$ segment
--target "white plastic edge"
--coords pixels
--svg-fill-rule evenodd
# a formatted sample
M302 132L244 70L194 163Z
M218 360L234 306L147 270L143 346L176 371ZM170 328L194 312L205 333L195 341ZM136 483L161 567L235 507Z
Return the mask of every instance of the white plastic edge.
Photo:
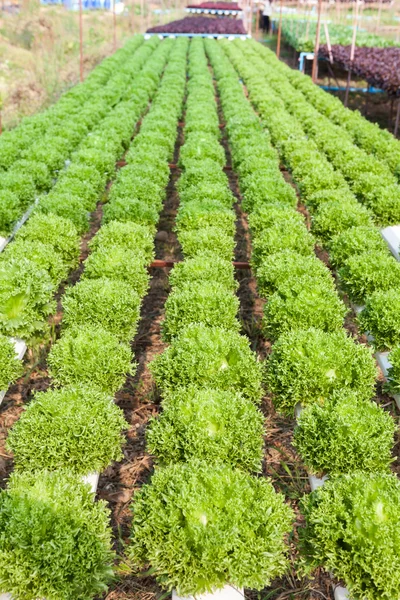
M83 482L88 484L91 486L91 490L93 494L96 494L100 473L98 472L92 472L87 475L82 477Z
M347 589L341 586L336 586L334 589L334 596L335 600L349 600L350 598L349 593Z
M10 600L12 599L11 594L7 593L2 593L4 594L0 594L0 600Z
M234 586L226 585L224 587L215 591L211 593L200 594L195 596L179 596L176 592L174 588L172 591L172 600L243 600L244 596L244 588L235 588Z
M387 244L391 252L396 259L400 261L400 225L393 225L395 226L390 226L383 229L380 232L383 238Z

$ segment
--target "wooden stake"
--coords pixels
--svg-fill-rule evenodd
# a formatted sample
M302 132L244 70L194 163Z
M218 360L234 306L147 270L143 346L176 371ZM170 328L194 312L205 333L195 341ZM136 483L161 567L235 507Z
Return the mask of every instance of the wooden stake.
M79 24L80 56L80 80L82 83L84 78L83 59L83 31L82 4L82 0L79 0Z
M317 23L316 36L314 50L314 56L312 68L312 80L315 84L317 78L318 66L318 55L320 43L320 38L321 18L322 4L322 0L318 0L318 12Z
M145 28L144 19L144 0L141 0L141 5L140 9L141 17L141 25L140 29L141 33L143 33Z
M329 31L327 22L325 20L324 24L324 28L327 45L328 50L329 58L330 63L333 64L332 47L331 47Z
M280 58L281 41L282 29L282 16L283 0L280 0L280 10L279 23L278 30L277 45L276 54L277 58Z
M256 17L255 30L255 34L256 40L258 40L259 34L259 27L260 15L260 11L259 6L257 0L256 2Z
M249 30L248 32L251 37L252 35L253 15L253 0L250 0L250 9L249 26Z
M359 7L359 0L355 0L355 17L353 23L353 31L351 48L350 53L350 61L347 82L344 102L344 106L348 106L349 91L351 79L351 75L355 52L356 39L358 23Z

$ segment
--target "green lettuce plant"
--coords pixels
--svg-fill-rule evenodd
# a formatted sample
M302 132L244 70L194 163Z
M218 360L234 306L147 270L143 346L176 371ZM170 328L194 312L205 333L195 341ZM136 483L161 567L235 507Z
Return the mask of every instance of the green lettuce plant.
M270 203L272 204L263 205L259 207L250 214L248 219L250 228L253 236L257 236L278 223L286 225L288 223L296 229L296 227L300 226L304 227L304 216L286 204L276 203Z
M97 279L102 277L114 280L124 281L130 285L137 293L140 297L144 296L148 288L150 275L144 265L146 260L145 256L138 250L133 250L119 246L107 246L99 248L89 255L85 262L84 278Z
M219 203L227 208L231 208L234 201L231 191L225 182L221 183L213 183L211 184L206 181L201 181L195 185L190 186L179 192L180 203L182 206L187 203L194 200L199 202L211 200Z
M182 206L178 212L176 220L176 228L179 234L184 231L197 230L207 227L214 227L229 235L234 237L236 216L233 210L226 208L214 200L208 200L198 201L194 200Z
M339 269L339 273L341 284L352 300L361 302L375 291L383 291L400 287L400 264L391 255L386 252L375 251L373 254L368 249L366 252L353 256L349 257Z
M255 354L249 349L248 339L235 332L225 330L219 327L210 327L192 324L182 331L177 339L160 355L155 358L150 365L150 369L159 388L167 393L181 386L185 387L192 384L198 387L208 387L221 390L240 391L244 397L249 398L256 402L260 401L262 394L261 380L262 376L262 368Z
M193 160L199 160L210 159L222 168L226 162L226 158L224 149L217 139L212 134L208 134L201 132L197 133L193 132L189 136L181 150L179 160L180 165L184 167L188 164L193 163Z
M115 198L104 206L103 217L103 222L107 224L114 220L124 222L132 222L149 227L155 228L159 217L157 209L154 207L134 198L120 197L122 198Z
M8 237L15 223L22 214L22 208L17 194L8 190L0 190L0 236L4 237Z
M23 371L22 361L17 358L13 342L7 337L3 335L0 335L0 391L4 391L22 375Z
M78 384L57 390L50 390L36 394L10 432L7 439L7 449L13 453L16 470L37 471L43 469L51 471L65 468L82 475L104 470L111 462L122 459L121 446L125 440L122 431L129 428L122 411L113 401L110 395L91 385Z
M373 344L379 350L391 349L399 343L400 337L400 297L398 287L384 291L375 291L366 301L365 307L358 316L358 322L362 331L373 336Z
M48 214L55 214L65 219L69 219L75 226L80 235L88 231L89 227L89 219L90 215L86 209L82 204L80 198L71 194L55 192L42 198L36 210L41 213Z
M55 384L61 386L80 383L87 384L93 384L103 391L113 394L122 387L128 374L134 374L136 367L136 363L131 363L132 354L128 344L120 342L115 335L97 326L91 325L81 325L66 330L62 336L52 348L48 356L49 372Z
M27 339L42 333L47 329L47 318L55 309L55 303L52 299L55 290L54 285L46 271L40 270L34 262L25 258L0 261L0 332L9 335Z
M350 258L363 253L368 252L372 255L376 253L384 253L389 254L388 248L379 231L376 227L366 226L354 226L332 237L329 244L329 258L333 266L338 267L342 265Z
M388 379L385 385L386 390L392 393L396 394L400 393L400 345L396 345L393 349L389 354L388 359L391 365L388 371Z
M49 244L45 244L41 242L37 242L18 238L13 243L8 245L0 258L1 263L3 258L7 261L12 259L16 261L23 261L28 257L30 261L36 265L39 270L43 270L47 272L54 286L58 286L60 282L66 279L69 270L67 266L63 261L61 255L57 252L55 252L53 247Z
M265 335L274 341L282 334L293 329L305 329L312 327L328 332L340 329L347 311L346 307L329 282L318 282L309 276L293 282L289 282L278 291L271 295L264 309L264 314L262 325Z
M296 251L290 250L284 250L284 251L267 256L261 263L257 270L256 275L259 294L263 297L267 297L275 292L285 288L291 282L300 278L311 277L319 282L323 284L330 284L333 290L334 285L334 281L330 272L323 262L314 255L307 256L299 255Z
M104 592L113 576L113 561L115 556L111 546L111 529L109 525L109 511L104 501L94 501L88 485L83 484L77 476L65 471L51 473L43 471L39 473L15 473L11 476L8 488L0 492L0 591L9 593L15 598L23 598L27 600L64 598L86 600Z
M189 164L186 165L186 169L179 179L177 185L178 192L186 189L190 186L197 185L202 182L207 181L210 185L221 184L229 185L226 175L219 165L210 159L205 159L200 161L194 160Z
M273 346L272 352L266 363L266 385L273 395L274 404L277 409L292 415L297 402L305 406L319 402L325 402L333 392L344 390L355 391L363 398L368 399L372 396L377 372L377 368L370 348L356 342L342 331L327 332L317 329L292 330L281 335Z
M354 202L354 196L348 187L342 187L344 188L328 189L323 189L311 194L307 198L307 206L310 210L314 211L327 202L334 202L339 203L346 202Z
M7 191L16 195L23 210L27 208L35 200L36 189L32 178L25 173L14 172L10 172L4 173L0 173L0 190L3 192Z
M65 294L63 300L64 317L63 322L65 326L81 326L85 324L98 325L117 336L120 340L129 342L134 337L140 313L140 298L130 285L124 282L102 278L92 280L88 279L80 281L73 287L68 289Z
M328 242L332 237L342 232L351 227L360 226L372 226L372 213L366 208L355 201L344 201L339 203L335 201L328 201L321 205L312 218L312 232L324 243Z
M306 526L300 531L302 543L302 553L305 557L309 568L324 566L326 570L333 571L337 578L343 579L351 597L368 600L392 600L400 595L400 581L398 576L400 565L400 482L394 474L384 474L356 472L327 481L314 492L303 499L302 509L306 519Z
M290 250L304 256L312 256L314 247L314 240L311 234L307 230L304 224L301 224L295 221L278 223L263 231L253 241L253 250L252 259L257 268L265 258L272 254L286 250Z
M229 584L239 588L244 586L259 589L269 585L271 580L284 573L287 567L285 537L290 532L293 514L290 508L284 503L283 496L276 493L270 482L264 478L257 479L238 470L232 470L229 465L217 465L210 469L209 464L195 461L187 464L177 464L157 470L150 483L144 486L136 495L132 506L133 520L131 539L128 555L135 564L141 565L150 563L152 570L160 584L169 590L174 587L179 595L194 595L215 590Z
M388 471L392 460L392 450L396 426L392 416L374 402L362 398L353 392L345 391L330 397L321 403L316 403L306 407L301 413L294 434L294 446L300 454L305 465L312 473L334 475L358 471L373 472Z
M60 254L64 262L70 269L75 268L78 264L80 250L79 245L79 238L75 226L68 220L55 215L34 214L24 226L20 229L16 235L16 240L21 239L33 242L41 242L44 244L51 245L54 249L54 251Z
M231 292L237 291L238 284L234 278L234 268L231 262L219 257L218 255L210 252L199 255L176 264L169 274L169 282L172 288L181 288L189 284L196 283L217 282Z
M222 258L229 261L233 260L235 241L232 236L225 233L216 227L209 226L198 230L182 231L179 236L179 239L185 258L192 258L199 255L211 252L217 254Z
M73 177L68 177L68 170L66 176L58 181L52 191L52 195L70 195L79 198L83 207L90 212L95 210L99 197L98 192L90 180L83 180Z
M192 323L200 323L209 327L219 326L227 330L237 331L241 328L237 316L239 309L239 299L231 293L227 293L226 288L217 282L193 282L176 289L169 295L165 304L165 319L162 325L162 336L165 341L170 341L180 334L181 330Z
M260 471L263 452L263 417L252 401L243 397L240 393L191 386L171 391L163 402L163 411L160 417L153 419L147 431L147 444L149 452L155 456L158 463L163 465L180 462L187 462L194 457L210 463L222 462L247 471Z
M89 246L92 251L102 248L113 247L118 246L130 250L143 253L146 264L150 263L154 257L154 244L152 231L144 225L131 222L126 222L112 221L103 225L89 243Z
M44 192L50 189L52 182L52 178L48 168L44 162L40 162L29 160L19 160L10 171L11 172L22 174L33 180L37 192Z

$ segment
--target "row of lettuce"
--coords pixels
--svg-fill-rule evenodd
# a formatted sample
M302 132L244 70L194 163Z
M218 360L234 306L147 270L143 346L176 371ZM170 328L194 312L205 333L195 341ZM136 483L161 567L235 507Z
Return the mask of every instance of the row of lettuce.
M232 263L235 244L235 214L232 207L235 200L223 169L226 162L225 151L220 142L219 120L212 76L209 71L203 41L195 38L190 45L184 139L179 161L182 172L177 184L180 202L176 223L177 236L185 259L175 266L170 275L172 290L166 302L162 338L171 345L149 365L162 396L161 415L152 421L147 432L148 449L155 457L157 468L150 482L135 495L133 507L132 545L128 555L136 562L151 565L152 572L162 585L182 596L210 592L228 585L238 588L248 587L260 589L286 570L284 534L291 530L292 512L266 479L253 477L252 473L260 472L263 453L263 417L258 406L262 397L261 365L249 347L248 340L239 334L240 324L237 317L239 307Z
M0 141L0 235L8 238L16 223L36 201L47 202L47 209L53 208L59 199L69 207L69 217L78 203L80 192L87 196L88 190L82 183L71 187L65 169L71 159L74 163L95 164L97 151L113 153L117 144L121 145L123 139L120 122L130 117L124 111L131 92L132 79L136 76L149 49L144 49L142 35L133 38L121 49L100 64L88 77L85 82L74 87L55 104L46 111L25 119L13 130L4 132ZM62 178L55 195L45 200L43 196L52 189L58 177ZM76 219L79 225L84 227L85 215L78 209ZM107 126L110 131L110 140L106 143L104 132ZM110 156L111 168L115 167ZM119 105L119 111L114 110Z
M337 293L330 269L315 256L314 245L318 239L330 249L334 243L336 262L349 272L348 261L363 255L365 239L373 239L378 256L383 255L395 272L398 266L387 250L369 215L367 221L354 219L352 215L364 215L355 199L341 201L341 193L327 192L327 182L337 176L345 186L344 176L333 168L311 139L296 134L296 124L275 100L261 62L256 61L258 49L254 52L254 44L206 41L218 83L235 168L238 174L244 209L248 212L253 246L252 260L260 294L267 300L262 325L265 336L272 341L272 351L266 362L265 383L278 410L293 415L298 405L303 407L294 435L294 444L310 472L330 475L328 482L303 500L302 505L307 524L299 530L301 550L307 569L323 566L345 581L353 598L392 598L399 594L399 578L393 570L399 563L398 511L400 507L400 482L390 471L396 426L391 416L372 400L377 370L371 349L357 342L342 330L347 309ZM270 141L277 146L284 161L290 166L303 198L312 211L311 234L307 229L303 215L296 210L297 199L294 190L284 179L279 168L279 156ZM320 214L309 200L329 193L334 199L321 203L321 208L331 204L325 214L327 226L322 226ZM246 135L246 144L236 143L240 130ZM245 98L238 74L246 85L250 102ZM371 277L364 267L359 276ZM345 285L343 272L339 269L341 285ZM337 205L341 219L334 219ZM259 112L257 117L249 102Z
M1 547L0 589L16 598L89 598L103 592L113 576L113 553L108 509L103 501L94 502L90 488L82 482L82 476L101 471L114 461L122 458L123 432L129 427L120 408L113 402L113 396L123 385L127 375L135 372L130 343L135 334L140 314L141 301L147 290L149 281L147 267L154 257L153 238L169 175L168 165L172 156L185 86L187 41L157 40L148 42L151 51L135 81L135 87L130 99L130 119L121 120L132 133L151 100L155 97L126 155L127 165L119 170L103 214L102 226L89 244L91 252L84 264L83 275L75 286L67 288L62 298L63 316L60 338L53 346L48 359L52 386L46 391L36 395L9 434L6 447L14 454L15 468L7 489L0 494L0 515ZM60 248L69 249L70 259L76 263L79 251L77 234L72 223L60 217L35 216L20 232L42 231L48 235L48 223L54 223L54 254ZM148 209L143 211L143 181L151 182L153 194L147 197ZM104 172L97 166L92 169L102 178ZM64 231L74 231L74 237L64 235ZM121 156L116 151L114 162Z

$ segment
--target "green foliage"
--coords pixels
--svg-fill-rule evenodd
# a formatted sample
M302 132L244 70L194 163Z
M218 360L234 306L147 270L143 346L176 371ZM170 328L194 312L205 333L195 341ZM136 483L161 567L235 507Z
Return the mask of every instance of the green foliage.
M330 272L323 262L314 255L306 256L298 255L293 249L284 251L267 256L256 270L258 293L263 297L267 297L275 292L285 288L291 281L295 281L300 278L310 277L322 284L329 284L334 288L334 282Z
M80 199L81 204L86 210L90 212L95 210L98 199L98 192L91 180L81 180L77 178L68 176L68 170L65 176L59 180L51 192L51 195L71 196Z
M122 459L121 445L124 441L122 431L128 427L121 410L113 401L111 396L90 385L79 384L75 386L67 386L60 390L50 390L36 394L34 400L28 404L25 411L10 431L7 441L7 448L14 453L15 466L17 470L37 471L42 469L53 470L66 468L78 474L83 475L104 470L111 462Z
M226 162L226 158L224 149L214 135L201 132L193 132L185 142L185 143L181 150L179 161L180 165L186 167L187 164L194 164L193 161L197 160L201 161L205 159L209 159L220 166L222 168Z
M25 258L0 261L0 332L6 334L26 339L41 333L47 328L46 322L48 317L55 309L55 304L52 300L54 286L46 271L38 269L37 265Z
M140 313L140 298L130 285L121 281L116 281L104 278L92 280L88 279L80 281L73 287L66 291L63 301L64 314L63 323L67 326L81 326L85 324L97 325L114 334L121 340L127 342L134 338Z
M392 460L392 453L393 439L396 428L393 418L374 402L360 398L356 393L346 391L331 397L322 404L316 403L303 410L298 420L298 424L294 433L294 445L309 471L319 474L326 473L332 475L347 473L351 474L355 471L375 472L388 471Z
M347 311L345 306L329 282L317 282L312 277L299 279L294 282L289 282L278 291L271 295L264 309L264 315L262 324L265 335L275 341L281 334L294 329L305 329L312 327L330 332L340 329Z
M88 182L96 191L100 192L104 187L106 182L104 174L101 174L95 166L81 163L72 163L68 168L63 174L61 174L58 180L60 183L65 177L70 181L74 179L81 181Z
M273 203L268 205L263 205L255 209L249 216L249 225L252 231L252 235L256 237L279 222L281 224L290 224L295 229L300 226L304 227L304 216L286 204L277 203Z
M202 254L215 253L225 260L232 261L234 253L235 242L232 236L225 233L216 227L209 226L198 230L183 231L179 234L179 239L185 258L192 258Z
M219 257L217 254L205 253L178 263L174 266L169 275L169 284L174 288L180 288L186 285L196 283L208 283L217 282L228 290L233 292L237 290L238 284L234 278L234 268L231 262Z
M207 181L201 181L195 185L190 186L181 191L179 195L181 205L183 205L194 200L199 202L211 200L219 203L230 209L234 201L232 193L226 184L226 182L209 184Z
M332 237L329 244L329 254L330 260L333 266L338 267L344 264L346 260L352 257L368 252L372 254L385 252L389 254L387 246L377 228L369 226L354 226Z
M70 269L75 268L78 264L79 254L80 250L79 245L79 238L75 227L70 221L54 215L35 214L29 220L17 233L16 239L21 239L33 242L41 242L44 244L51 245L61 256L64 262Z
M342 187L344 188L328 189L323 189L311 194L307 198L307 207L311 210L318 210L321 206L327 202L334 202L338 204L352 202L354 203L354 195L350 191L348 187Z
M327 201L320 206L318 210L314 215L312 219L312 232L324 242L328 241L335 235L339 234L349 228L357 226L371 226L372 224L370 211L354 201L345 201L338 203L335 201Z
M60 282L66 279L69 270L67 266L63 261L61 255L57 252L55 252L53 247L48 244L18 238L6 247L5 251L0 257L0 264L3 258L7 261L11 259L18 261L24 260L28 257L31 262L37 265L38 269L43 270L47 272L54 286L58 286Z
M129 345L121 342L111 333L99 327L91 325L81 325L67 330L52 348L48 357L48 361L50 368L50 374L55 384L62 386L70 384L93 384L103 391L113 394L121 388L128 374L134 374L136 367L135 363L131 364L132 357Z
M344 331L325 332L317 329L286 331L275 343L271 354L266 364L266 386L272 392L276 409L292 415L297 402L307 407L307 405L326 401L334 391L351 390L356 392L363 398L369 399L373 392L377 370L371 351L368 347L357 343L351 338L347 337Z
M284 537L290 531L293 514L281 495L276 493L269 481L262 478L257 479L225 465L218 465L210 469L208 463L193 462L186 464L173 465L157 470L150 483L146 485L137 493L132 507L134 515L130 546L128 552L131 559L137 564L150 563L158 581L167 589L175 588L180 596L208 592L228 584L238 587L264 588L275 577L283 574L287 567Z
M4 391L22 375L23 371L22 361L17 358L13 342L7 336L0 335L0 391Z
M259 266L263 260L271 254L275 254L284 250L290 250L304 256L310 256L313 254L314 240L312 236L307 230L305 225L291 221L278 223L263 231L253 241L253 250L252 259L255 265Z
M182 206L178 212L176 220L176 227L179 234L184 231L197 230L207 227L213 227L218 228L221 232L234 237L235 229L235 222L236 218L235 213L231 210L222 206L217 202L212 200L206 201L198 201L194 200Z
M149 227L155 228L159 218L158 212L156 208L152 206L134 198L130 198L122 197L123 198L114 199L104 206L103 217L103 223L107 224L114 220L124 222L130 222Z
M36 191L33 179L25 173L14 172L10 172L4 173L0 173L0 189L2 193L7 191L16 195L22 209L26 209L34 200Z
M35 187L38 192L44 192L51 188L52 182L52 178L48 168L45 162L38 162L30 160L19 160L14 166L14 167L10 172L12 173L21 174L33 180Z
M200 323L209 327L218 326L228 330L238 331L241 327L237 317L239 309L239 299L234 295L227 292L225 287L217 282L203 282L197 283L193 282L187 284L180 288L176 289L169 295L165 304L165 311L166 317L162 327L162 336L165 341L170 341L180 334L181 330L192 323Z
M362 301L369 296L375 291L383 291L392 288L400 287L400 263L393 257L386 252L376 251L372 254L368 249L366 252L348 258L339 270L339 274L342 285L353 301Z
M81 235L89 230L89 214L87 210L82 204L80 198L74 195L66 193L57 193L55 192L42 198L36 210L41 213L48 215L49 214L53 214L69 220L75 225L77 232Z
M115 162L118 157L111 153L103 150L103 148L99 149L93 149L81 149L72 155L72 160L78 164L83 164L95 167L99 173L108 177L112 176L115 170Z
M392 600L400 595L400 523L399 519L400 507L400 482L394 474L366 474L359 471L351 474L330 480L310 495L304 497L302 508L306 518L306 527L301 532L303 553L311 567L323 566L344 581L351 597L366 600Z
M54 473L43 471L39 473L14 473L11 477L8 489L0 491L0 591L9 593L15 598L34 600L38 598L74 600L86 600L104 592L113 575L112 567L114 556L111 546L111 529L109 525L109 512L104 501L93 502L93 495L78 477L68 472L59 471Z
M97 233L88 244L92 251L102 248L113 247L118 246L125 249L143 253L146 264L150 263L154 257L154 244L152 231L146 226L131 222L127 222L111 221L101 227Z
M107 246L99 248L88 257L85 262L84 278L97 279L102 277L114 280L126 281L137 293L140 297L144 296L148 288L150 275L144 265L146 259L143 254L135 250L128 249L121 246Z
M185 387L192 384L198 387L207 387L235 392L240 391L244 397L249 398L256 402L260 401L262 394L261 382L262 370L255 354L250 350L247 338L236 333L217 327L210 328L204 325L193 325L182 331L177 339L160 355L155 358L150 365L150 369L159 388L167 393L181 386Z
M148 451L155 456L157 461L162 465L180 462L187 462L194 457L210 463L222 462L247 471L260 471L263 452L263 416L251 400L245 398L239 393L218 390L207 388L203 389L192 386L171 391L163 402L163 411L160 417L152 420L147 432Z
M399 343L400 337L400 295L397 287L386 291L376 291L367 299L365 307L359 315L358 320L361 330L372 335L374 339L373 344L379 350L391 349Z
M227 177L219 165L210 159L205 159L201 161L194 160L189 164L186 165L185 172L182 174L177 183L177 188L179 193L191 186L197 185L205 181L210 185L228 185Z
M17 194L7 190L0 190L0 236L7 237L11 232L13 226L21 215L22 209Z
M388 371L389 378L385 385L385 388L392 393L400 394L400 346L398 345L393 348L391 353L389 354L388 359L391 365Z

